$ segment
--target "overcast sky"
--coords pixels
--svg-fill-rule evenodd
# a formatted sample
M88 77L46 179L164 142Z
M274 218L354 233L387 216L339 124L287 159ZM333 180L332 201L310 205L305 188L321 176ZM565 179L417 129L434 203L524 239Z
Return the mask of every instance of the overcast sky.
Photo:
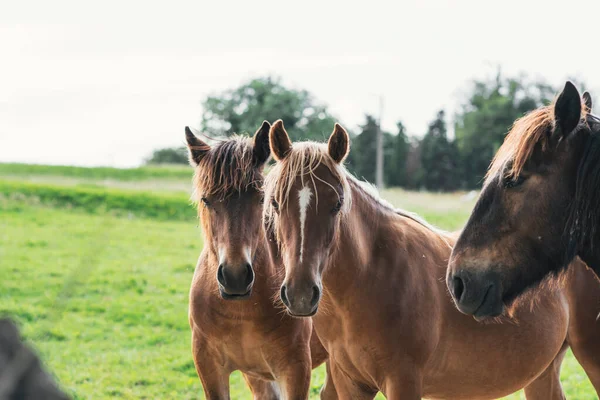
M252 77L270 74L281 76L286 84L311 91L344 124L352 128L363 121L365 112L378 113L378 95L384 95L384 127L393 131L396 120L402 120L411 134L422 134L440 107L452 113L471 79L492 74L498 64L507 73L525 72L559 87L569 75L584 80L592 90L600 87L600 54L595 46L597 21L600 16L600 1L440 1L365 1L350 5L351 1L160 1L3 1L0 10L0 162L14 161L35 163L130 166L137 165L155 148L183 144L183 126L198 127L201 113L200 102L206 95L237 86Z

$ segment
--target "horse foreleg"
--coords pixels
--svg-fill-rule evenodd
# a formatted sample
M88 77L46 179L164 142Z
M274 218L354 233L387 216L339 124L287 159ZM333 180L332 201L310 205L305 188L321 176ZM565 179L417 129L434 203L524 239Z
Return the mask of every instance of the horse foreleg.
M291 365L283 370L278 372L277 380L281 389L283 395L282 397L286 400L307 400L310 387L311 371L311 367L310 358L307 357L305 362L298 362Z
M525 395L527 400L564 400L565 396L560 381L560 371L562 362L568 348L568 344L565 343L553 361L543 373L526 387L524 389Z
M414 371L401 373L396 376L386 379L385 385L382 391L388 400L420 400L422 397L422 377Z
M338 399L368 400L373 400L377 393L377 390L373 390L359 384L353 380L337 367L330 357L330 358L327 364L328 368L328 381L332 381L335 385L334 385Z
M582 367L590 380L598 396L600 396L600 328L596 330L598 335L579 338L569 343L575 357ZM596 323L600 326L600 321Z
M217 362L218 358L214 354L210 353L201 336L192 330L192 350L195 367L202 384L206 400L230 400L229 383L229 378L230 372L227 371Z
M257 378L250 377L245 374L243 374L245 380L249 387L252 392L254 400L279 400L281 396L278 384L273 381L268 381Z
M326 361L326 378L320 392L320 400L336 400L339 398L335 386L331 372L330 361Z
M580 263L580 265L572 265L569 272L566 288L570 311L570 321L567 339L575 357L584 370L600 397L600 322L598 318L600 311L600 288L593 272Z

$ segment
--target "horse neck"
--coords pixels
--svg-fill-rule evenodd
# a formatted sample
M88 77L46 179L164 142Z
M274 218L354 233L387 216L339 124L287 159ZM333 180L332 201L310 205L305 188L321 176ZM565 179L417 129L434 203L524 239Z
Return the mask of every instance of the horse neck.
M357 182L350 180L349 185L352 192L352 206L348 213L341 222L338 242L327 266L327 277L331 278L324 281L325 285L330 284L329 291L334 291L338 288L342 290L345 285L353 285L355 280L369 273L368 279L372 279L370 268L387 269L394 274L410 274L410 271L397 268L399 264L408 264L409 269L416 265L408 260L402 263L400 257L408 257L408 253L414 254L419 253L431 255L437 254L448 257L449 239L434 231L415 220L388 206L381 203L364 189ZM392 257L396 262L381 263L377 266L371 265L374 249L379 247L384 251L394 252ZM378 274L379 277L387 274Z

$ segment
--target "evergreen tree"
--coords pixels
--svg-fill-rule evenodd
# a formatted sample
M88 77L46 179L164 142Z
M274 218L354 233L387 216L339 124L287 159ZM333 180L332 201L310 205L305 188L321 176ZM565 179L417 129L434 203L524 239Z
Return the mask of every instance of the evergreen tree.
M352 139L351 146L351 151L347 161L348 167L354 175L361 179L371 182L375 182L376 144L376 138L378 126L375 118L370 115L366 115L364 124L360 126L360 133Z
M365 123L360 128L360 133L352 138L350 155L347 161L347 165L350 171L360 179L373 183L375 182L376 166L376 149L377 137L379 126L377 121L372 115L365 115ZM389 175L386 173L387 169L386 165L393 156L392 154L393 148L392 146L394 138L391 134L383 131L384 139L384 181L387 185Z
M453 190L459 186L456 180L457 154L456 148L454 143L448 139L444 111L440 110L437 114L436 118L430 124L428 130L421 143L422 185L429 190L440 190L444 191Z
M409 138L408 149L406 160L406 188L413 189L422 189L422 174L421 151L421 141L418 139L413 137Z
M409 140L404 126L401 121L397 123L398 133L394 136L385 137L389 140L389 145L384 146L384 173L385 181L388 186L407 186L409 179L407 175L407 157L409 153Z

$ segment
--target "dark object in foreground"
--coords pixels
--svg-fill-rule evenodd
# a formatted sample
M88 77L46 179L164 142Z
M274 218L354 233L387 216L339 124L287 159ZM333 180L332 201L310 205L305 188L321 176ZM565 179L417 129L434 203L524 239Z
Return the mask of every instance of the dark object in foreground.
M18 329L12 321L3 317L0 321L0 400L27 400L31 399L58 400L66 400L70 398L60 390L49 373L43 367L38 357L29 347L22 343Z

